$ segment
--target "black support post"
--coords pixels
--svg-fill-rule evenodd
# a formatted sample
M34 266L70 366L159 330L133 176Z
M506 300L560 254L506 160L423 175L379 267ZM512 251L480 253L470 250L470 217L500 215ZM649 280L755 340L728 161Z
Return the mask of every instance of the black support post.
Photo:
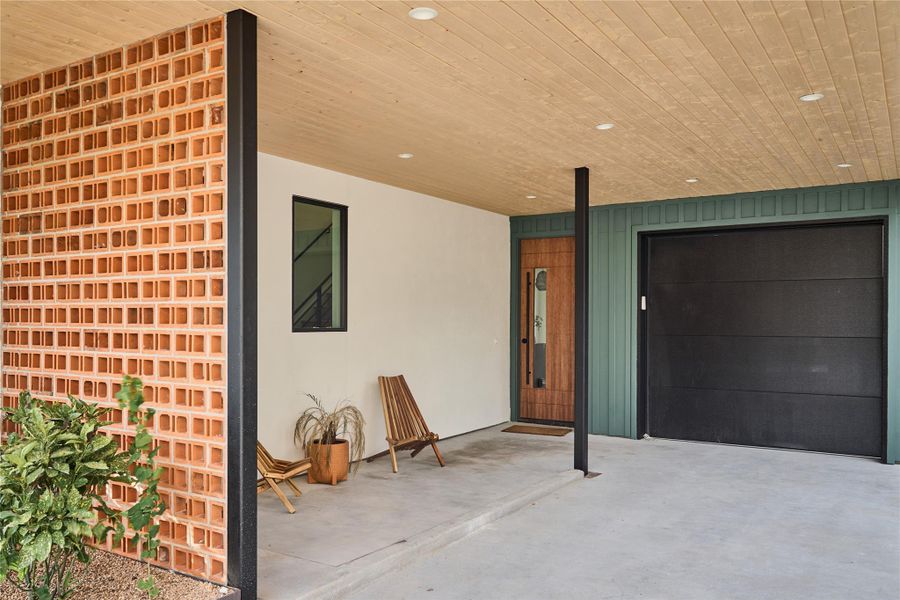
M589 272L588 258L589 184L589 169L585 167L575 168L575 330L574 334L575 350L574 415L574 468L588 474L588 401L588 310L589 292L588 288Z
M257 517L256 506L257 368L257 86L256 16L242 10L234 10L226 15L227 143L227 416L228 455L227 462L227 583L240 589L242 600L257 600Z

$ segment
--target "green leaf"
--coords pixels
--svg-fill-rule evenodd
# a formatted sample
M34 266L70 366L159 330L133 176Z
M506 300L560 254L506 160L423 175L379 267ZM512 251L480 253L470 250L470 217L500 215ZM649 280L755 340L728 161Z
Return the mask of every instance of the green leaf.
M36 539L34 545L34 552L35 560L39 562L45 561L49 555L52 547L52 537L50 533L45 531L39 534Z
M38 441L31 441L23 446L18 452L23 458L25 457L38 445Z
M38 504L38 509L43 512L47 511L51 508L54 498L53 493L49 490L45 490L43 494L41 494Z
M136 435L134 444L136 448L141 449L147 448L152 442L152 438L149 433L145 431L141 431Z
M91 532L92 537L96 540L104 540L110 528L102 523L97 523L93 528Z
M17 568L20 570L24 570L31 566L35 559L35 547L31 544L23 544L19 551L18 558L16 562Z
M150 598L155 598L160 594L160 590L155 586L155 580L152 575L148 575L146 578L142 579L137 582L137 588L141 591L146 592Z
M105 435L96 437L92 440L91 445L94 450L100 450L104 448L114 442L113 438Z
M128 422L136 425L135 439L127 450L119 451L114 438L103 431L111 410L70 396L67 402L46 402L23 391L17 407L0 407L18 431L9 433L0 451L0 582L12 571L20 583L30 579L26 595L33 600L66 600L73 594L72 579L66 556L87 564L90 559L85 540L91 537L105 541L111 531L116 542L133 532L133 539L140 547L145 558L154 556L160 545L158 518L166 508L157 488L163 471L155 463L154 439L145 426L154 412L144 408L141 380L125 377L117 397L123 408L128 408ZM125 510L112 509L101 495L110 481L139 487L140 491L135 502ZM48 588L47 580L35 571L38 562L58 576L59 589ZM151 576L143 580L142 589L150 599L160 594Z
M3 458L17 467L22 467L26 462L25 458L16 452L7 452Z
M45 470L41 467L36 469L29 473L26 479L26 484L29 485L33 484L34 482L44 474Z

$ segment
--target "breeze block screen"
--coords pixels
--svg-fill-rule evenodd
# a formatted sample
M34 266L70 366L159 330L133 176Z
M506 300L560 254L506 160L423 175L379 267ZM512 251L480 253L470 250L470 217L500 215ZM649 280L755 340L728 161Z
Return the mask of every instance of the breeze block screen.
M223 583L226 571L225 232L225 21L220 17L173 31L2 86L2 137L2 402L14 407L19 390L29 389L39 397L61 399L70 394L113 407L123 373L142 378L149 403L158 411L154 423L168 511L161 523L159 565ZM124 450L132 433L121 411L114 410L111 432ZM135 491L114 483L108 493L113 502L127 503L135 498ZM108 539L106 548L134 557L138 552L124 543L114 549Z

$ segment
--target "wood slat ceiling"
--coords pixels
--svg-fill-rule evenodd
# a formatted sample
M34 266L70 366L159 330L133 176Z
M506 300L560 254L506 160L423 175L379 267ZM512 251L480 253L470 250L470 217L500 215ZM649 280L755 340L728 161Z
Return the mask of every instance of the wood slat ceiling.
M586 165L592 168L591 202L597 204L718 194L898 178L900 167L900 48L900 2L362 2L183 1L179 2L53 2L4 0L0 5L0 77L7 82L174 27L240 7L259 16L260 150L509 215L571 210L574 167ZM421 4L438 9L438 19L422 22L407 17L408 9ZM826 94L820 102L801 103L798 97L813 90ZM597 131L594 124L614 122L612 130ZM416 154L410 161L396 158L402 151Z

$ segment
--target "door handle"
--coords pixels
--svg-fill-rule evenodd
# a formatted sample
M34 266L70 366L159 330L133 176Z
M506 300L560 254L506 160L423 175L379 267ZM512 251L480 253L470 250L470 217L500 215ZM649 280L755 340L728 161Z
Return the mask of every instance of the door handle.
M532 291L532 281L530 269L526 274L526 305L525 309L526 317L526 322L525 337L521 338L524 345L526 345L525 358L525 385L530 387L531 383L532 365L531 350L529 341L533 331L533 319L532 312L533 308Z

